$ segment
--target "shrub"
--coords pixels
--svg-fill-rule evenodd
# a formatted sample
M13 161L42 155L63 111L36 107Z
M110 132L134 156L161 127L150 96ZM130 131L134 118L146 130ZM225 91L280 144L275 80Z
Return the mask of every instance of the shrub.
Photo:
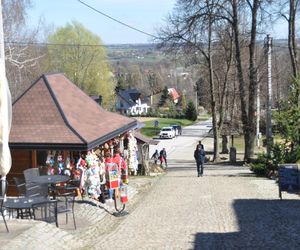
M267 172L267 166L263 163L250 163L250 170L254 172L257 175L261 176L265 176Z

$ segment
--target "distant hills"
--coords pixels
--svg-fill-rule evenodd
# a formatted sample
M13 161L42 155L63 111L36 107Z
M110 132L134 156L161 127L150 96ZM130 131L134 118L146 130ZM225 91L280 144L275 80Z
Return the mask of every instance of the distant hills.
M152 44L148 43L150 44L125 44L107 45L107 54L110 62L111 61L125 61L123 60L130 62L153 62L158 61L165 57L163 53L159 50L157 49L156 44Z

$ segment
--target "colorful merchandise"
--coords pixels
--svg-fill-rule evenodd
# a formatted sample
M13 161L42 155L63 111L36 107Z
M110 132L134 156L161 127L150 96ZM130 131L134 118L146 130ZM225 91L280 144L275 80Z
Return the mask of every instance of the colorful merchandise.
M128 135L128 160L127 158L128 164L128 168L131 173L135 175L137 172L137 168L138 164L137 159L137 151L138 147L137 146L137 142L135 138L132 133L131 131Z
M128 189L127 185L122 185L120 188L120 201L123 203L127 203L128 201Z
M108 188L113 189L118 188L119 186L119 176L118 165L116 163L112 162L110 163L106 163L106 167L107 183Z

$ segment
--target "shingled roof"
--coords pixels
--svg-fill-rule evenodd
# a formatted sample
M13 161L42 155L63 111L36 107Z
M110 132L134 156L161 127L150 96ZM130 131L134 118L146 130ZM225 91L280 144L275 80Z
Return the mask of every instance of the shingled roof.
M105 110L67 78L62 74L58 73L56 74L44 74L21 96L13 103L12 114L12 124L9 143L11 148L38 149L55 149L60 150L64 149L83 150L88 150L93 148L98 145L102 144L118 135L126 132L136 126L136 120L114 113Z

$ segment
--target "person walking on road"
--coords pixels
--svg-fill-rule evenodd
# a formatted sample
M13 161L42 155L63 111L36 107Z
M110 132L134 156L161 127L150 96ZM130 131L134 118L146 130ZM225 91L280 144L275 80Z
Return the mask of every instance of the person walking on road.
M159 155L158 150L155 150L155 151L151 157L151 159L153 159L155 164L157 164L158 158L159 160Z
M165 148L163 148L160 152L160 157L159 155L160 160L160 164L162 167L164 162L165 163L165 167L167 167L167 154Z
M203 175L203 166L205 159L205 153L204 148L202 144L198 144L195 151L194 152L194 157L196 161L197 167L197 169L198 177Z
M200 139L198 145L202 147L204 151L204 145L203 145L201 140Z

